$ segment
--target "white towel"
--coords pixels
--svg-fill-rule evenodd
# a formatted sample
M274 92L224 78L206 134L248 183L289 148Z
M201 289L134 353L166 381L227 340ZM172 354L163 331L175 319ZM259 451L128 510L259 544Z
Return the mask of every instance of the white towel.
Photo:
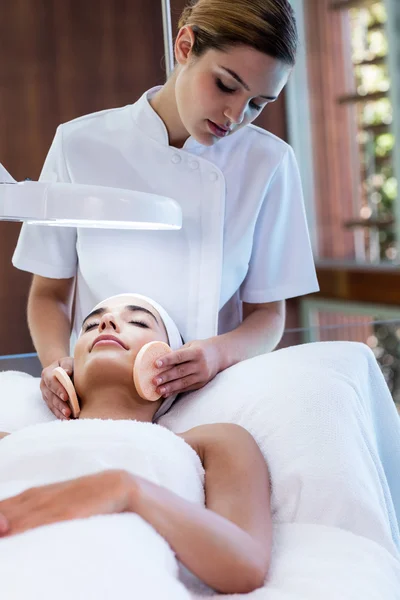
M242 363L222 373L205 388L182 398L161 421L175 431L183 431L202 423L233 422L245 427L255 436L270 467L273 491L274 531L274 549L269 585L247 596L234 596L237 600L400 600L400 567L395 546L399 538L397 519L400 515L400 422L387 387L371 351L361 344L335 342L312 344L283 350ZM27 376L0 373L0 431L16 430L22 425L52 418L40 396L39 381ZM193 598L230 598L216 595L183 570L182 578L193 591ZM121 552L121 570L115 572L119 586L113 600L124 599L122 584L128 558ZM155 584L154 576L149 583L149 595L140 598L164 598L163 594L151 593ZM109 520L105 531L114 544L113 522ZM51 563L59 571L62 560ZM68 546L59 553L69 556Z
M379 545L363 537L355 535L341 529L319 525L290 523L276 526L274 530L274 543L271 570L269 580L265 587L246 595L221 595L210 592L192 581L187 580L192 589L192 600L199 600L206 598L210 600L400 600L400 567L398 561L392 555Z
M61 523L35 529L14 537L0 539L0 580L1 598L8 600L63 600L96 598L96 600L157 599L186 600L190 597L178 578L178 566L173 552L163 538L147 523L135 514L121 514ZM125 469L169 489L190 501L204 504L204 471L198 456L182 439L159 425L129 421L78 420L66 422L60 421L28 427L10 435L0 442L0 498L7 498L30 487L67 479L112 468Z

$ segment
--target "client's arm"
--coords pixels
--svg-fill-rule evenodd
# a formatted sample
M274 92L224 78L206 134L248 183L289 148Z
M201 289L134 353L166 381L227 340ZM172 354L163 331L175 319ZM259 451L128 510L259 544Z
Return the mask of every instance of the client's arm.
M270 557L272 528L271 523L269 474L264 458L254 440L246 430L235 425L219 424L196 427L182 436L201 456L205 469L206 508L190 503L167 490L144 480L139 480L139 487L132 500L134 511L150 523L171 546L180 561L204 582L221 593L247 593L263 585L268 571Z
M9 435L8 433L4 432L0 432L0 440L7 436L8 435Z
M195 428L182 436L200 453L206 471L206 508L187 501L166 489L123 471L108 471L63 482L30 489L15 497L0 501L0 536L20 533L26 530L56 522L89 517L94 515L133 512L141 516L165 538L181 562L207 584L222 593L247 593L262 585L268 572L271 544L271 514L268 470L261 453L252 437L242 428L232 425L211 425Z

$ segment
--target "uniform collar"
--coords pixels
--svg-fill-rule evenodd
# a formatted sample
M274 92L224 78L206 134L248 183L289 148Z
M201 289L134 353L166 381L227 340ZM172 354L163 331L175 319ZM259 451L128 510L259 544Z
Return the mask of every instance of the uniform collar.
M169 147L168 133L164 123L157 113L153 109L149 101L163 86L156 86L144 93L136 103L132 105L132 118L141 131L151 138L164 146ZM201 146L194 138L189 137L182 149L187 151L199 146Z

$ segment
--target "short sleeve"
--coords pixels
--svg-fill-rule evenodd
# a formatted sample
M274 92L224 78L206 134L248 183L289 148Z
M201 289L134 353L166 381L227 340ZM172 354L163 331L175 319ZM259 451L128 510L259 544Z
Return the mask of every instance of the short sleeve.
M299 171L293 151L289 146L269 184L255 227L252 252L248 272L240 290L241 301L249 303L264 303L282 300L315 292L319 290L307 224Z
M75 276L77 267L76 236L76 229L57 227L32 225L24 223L22 227L12 261L16 268L49 278L70 278ZM39 180L46 182L71 182L65 162L62 143L62 125L57 131L44 164Z

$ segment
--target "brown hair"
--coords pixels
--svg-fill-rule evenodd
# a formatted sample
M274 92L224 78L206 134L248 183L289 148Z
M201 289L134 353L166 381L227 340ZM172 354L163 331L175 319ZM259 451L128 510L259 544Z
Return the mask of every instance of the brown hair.
M179 28L186 26L191 26L195 35L195 43L192 50L195 56L200 56L209 49L223 50L230 46L243 44L254 48L289 65L293 65L295 61L298 39L296 23L294 12L288 0L191 0L189 4L184 10L179 21Z

